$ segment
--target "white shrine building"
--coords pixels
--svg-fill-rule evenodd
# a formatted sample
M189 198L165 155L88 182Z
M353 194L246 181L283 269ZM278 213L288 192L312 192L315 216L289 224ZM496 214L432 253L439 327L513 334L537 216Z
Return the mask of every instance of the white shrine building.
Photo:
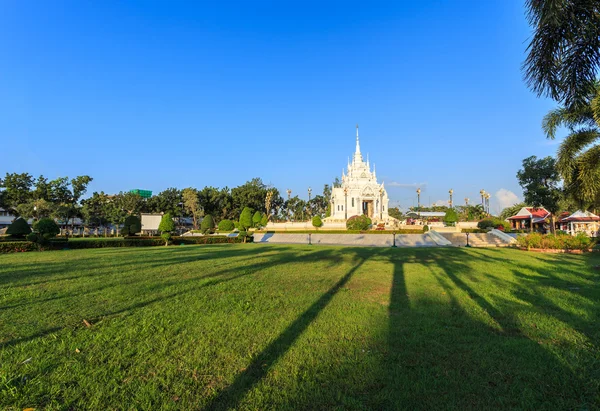
M368 157L366 163L363 159L360 148L358 129L357 124L356 137L356 147L352 162L348 161L347 170L342 170L341 186L332 188L331 201L331 216L326 219L326 221L344 221L353 216L358 215L366 215L372 219L373 223L385 223L396 222L396 219L388 215L388 207L389 199L383 183L379 184L377 181L375 167L371 170Z

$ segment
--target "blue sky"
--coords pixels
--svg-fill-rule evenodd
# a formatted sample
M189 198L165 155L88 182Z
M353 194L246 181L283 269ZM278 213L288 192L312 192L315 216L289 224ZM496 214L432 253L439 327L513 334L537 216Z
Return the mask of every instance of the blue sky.
M531 31L526 22L523 1L342 1L322 2L84 1L4 1L0 5L0 146L3 152L0 173L25 171L50 177L88 174L95 179L89 190L112 192L137 188L159 191L169 187L235 186L257 176L283 191L288 188L306 198L309 185L315 194L340 174L354 148L355 124L360 124L361 148L377 166L378 177L385 181L391 199L405 208L416 202L415 185L423 186L422 203L448 199L448 188L455 190L455 202L469 196L475 202L482 187L493 194L492 206L498 208L513 194L522 196L515 175L524 157L553 155L557 147L544 139L540 126L542 117L555 103L535 96L525 86L520 68Z

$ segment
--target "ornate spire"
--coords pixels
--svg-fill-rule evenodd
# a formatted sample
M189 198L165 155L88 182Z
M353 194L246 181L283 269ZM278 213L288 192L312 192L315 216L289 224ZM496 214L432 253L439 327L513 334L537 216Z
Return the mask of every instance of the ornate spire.
M358 125L357 123L356 128L356 148L353 160L354 163L362 162L362 156L360 152L359 136Z

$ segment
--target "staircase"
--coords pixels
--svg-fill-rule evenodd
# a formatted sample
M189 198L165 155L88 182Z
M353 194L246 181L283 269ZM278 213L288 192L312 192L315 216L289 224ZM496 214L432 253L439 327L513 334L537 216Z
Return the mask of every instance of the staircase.
M497 236L490 233L469 233L469 245L476 247L502 247L511 245L509 242L502 239ZM450 242L452 246L463 247L467 244L467 233L439 233Z

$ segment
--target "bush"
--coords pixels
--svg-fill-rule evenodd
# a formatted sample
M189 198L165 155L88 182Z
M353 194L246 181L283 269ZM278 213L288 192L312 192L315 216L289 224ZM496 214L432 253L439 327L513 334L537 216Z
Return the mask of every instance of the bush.
M33 228L38 233L38 238L42 239L47 240L54 237L60 233L60 229L54 220L47 218L43 218L34 223Z
M425 233L429 231L429 227L428 225L424 225L423 228L423 232Z
M253 227L259 228L261 226L262 214L258 211L256 211L253 216L252 219Z
M265 212L264 214L263 212L262 217L260 223L261 227L266 227L268 224L268 217Z
M16 241L12 242L0 242L0 253L4 253L21 252L35 251L39 250L39 246L37 243L29 241Z
M253 211L250 207L245 207L242 212L239 219L239 227L238 227L240 231L245 231L253 226Z
M141 232L141 222L138 217L134 215L130 215L125 219L123 229L122 227L121 234L124 236L131 236Z
M22 238L26 236L32 232L31 228L30 228L28 223L22 218L18 218L14 221L13 221L7 229L6 233L12 237L18 238Z
M576 236L571 236L567 234L561 234L553 235L551 234L543 235L539 233L531 233L531 234L517 237L517 242L518 246L529 249L533 248L550 249L577 250L589 250L593 245L592 240L584 233L580 233Z
M158 227L158 231L162 233L170 233L174 231L175 229L175 225L173 221L172 215L169 213L167 213L162 216L161 221Z
M160 235L163 240L164 240L165 244L165 246L168 246L170 239L171 241L171 237L172 237L170 232L164 232Z
M201 223L201 229L202 233L207 234L213 233L214 232L215 224L212 215L208 214L206 214Z
M319 229L318 228L323 226L323 223L319 215L312 217L312 224L315 228Z
M26 237L27 241L36 242L38 238L37 234L32 232L26 235Z
M228 219L223 219L225 220L221 220L218 225L218 230L221 231L233 231L235 227L235 223Z
M346 228L349 230L358 230L363 231L369 229L372 223L370 218L365 215L353 216L348 219L346 223Z
M234 229L239 229L240 227L239 222L237 221L233 221L234 227Z
M510 223L499 218L488 218L482 220L478 222L477 227L480 229L485 230L494 229L498 229L502 231L510 231L511 227Z
M454 209L452 208L451 208L447 210L444 218L444 222L448 225L453 227L458 220L458 215Z

